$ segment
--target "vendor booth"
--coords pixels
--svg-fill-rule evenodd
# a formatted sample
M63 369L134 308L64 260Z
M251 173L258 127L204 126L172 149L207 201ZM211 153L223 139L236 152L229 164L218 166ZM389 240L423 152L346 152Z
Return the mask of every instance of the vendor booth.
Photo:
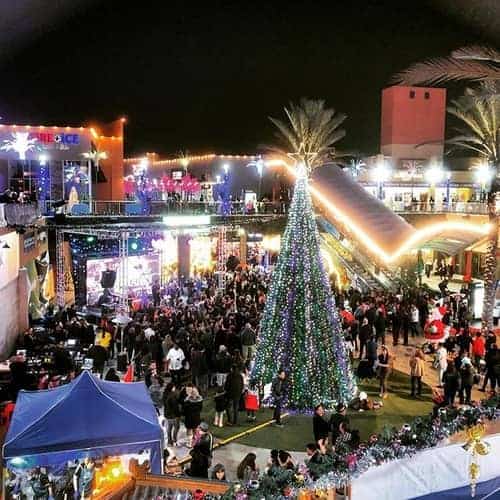
M15 409L3 449L4 464L8 470L6 498L10 498L23 488L51 490L52 495L56 497L57 492L78 489L79 494L90 489L97 495L96 489L104 489L107 482L117 482L128 475L128 460L136 457L140 463L149 462L152 473L160 473L163 448L163 433L158 421L157 415L145 385L141 382L130 384L102 381L85 371L69 384L44 391L20 391Z

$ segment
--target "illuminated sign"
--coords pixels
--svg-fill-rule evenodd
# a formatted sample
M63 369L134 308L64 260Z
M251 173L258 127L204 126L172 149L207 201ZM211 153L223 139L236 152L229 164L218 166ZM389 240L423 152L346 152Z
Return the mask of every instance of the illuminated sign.
M80 135L75 133L61 133L39 132L22 132L18 131L9 134L2 142L1 140L0 151L11 152L17 153L19 160L27 160L27 154L34 154L45 149L60 150L68 150L72 147L80 145Z
M41 143L46 144L53 144L78 145L80 144L80 138L79 134L73 133L59 133L39 132L35 132L30 134L30 138L37 140Z
M163 223L168 226L175 227L197 226L206 225L210 225L211 221L210 215L199 215L195 216L189 215L180 215L176 216L163 216Z

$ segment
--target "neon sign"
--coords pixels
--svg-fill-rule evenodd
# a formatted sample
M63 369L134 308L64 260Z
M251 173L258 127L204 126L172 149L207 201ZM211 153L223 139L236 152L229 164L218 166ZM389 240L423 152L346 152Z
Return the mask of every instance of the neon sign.
M56 144L75 145L79 145L80 141L79 134L71 133L68 134L64 133L56 133L56 134L45 132L35 132L30 134L30 137L44 144Z

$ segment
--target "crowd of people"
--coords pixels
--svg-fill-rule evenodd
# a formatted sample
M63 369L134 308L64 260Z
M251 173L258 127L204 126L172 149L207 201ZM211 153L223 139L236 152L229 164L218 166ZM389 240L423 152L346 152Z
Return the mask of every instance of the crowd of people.
M255 420L264 388L251 386L249 375L257 343L260 317L265 305L270 275L260 267L237 270L228 277L224 291L220 293L215 275L207 273L194 279L170 282L163 286L153 282L149 300L122 321L116 322L104 317L95 325L72 307L57 312L49 308L43 322L21 335L10 365L12 381L2 396L14 402L19 389L47 389L72 380L85 366L109 381L144 380L165 432L166 452L164 462L166 472L220 480L228 478L223 464L213 464L214 438L210 428L240 425L243 411L249 424ZM378 378L380 401L370 401L363 392L349 406L356 410L373 410L381 406L390 391L390 378L395 356L387 344L409 346L411 339L420 342L409 357L408 370L411 382L411 397L422 397L422 382L432 358L434 368L439 373L440 397L436 396L437 404L450 405L470 402L472 385L480 383L480 390L493 390L500 385L500 356L494 332L471 334L466 294L440 297L422 289L397 294L379 293L363 295L356 289L340 292L334 290L346 346L356 363L358 378ZM320 463L323 456L347 447L356 447L360 441L359 432L351 427L345 406L340 404L328 418L324 405L316 406L312 422L311 442L305 448L311 463ZM287 372L280 369L271 386L275 426L282 426L281 405L287 390ZM422 343L422 333L427 329L435 307L440 307L442 321L451 331L443 341ZM296 467L290 454L283 450L273 450L267 470L271 475L278 470ZM235 473L240 480L253 480L259 473L254 453L245 456ZM179 465L177 455L180 445L188 448L191 459L185 469Z

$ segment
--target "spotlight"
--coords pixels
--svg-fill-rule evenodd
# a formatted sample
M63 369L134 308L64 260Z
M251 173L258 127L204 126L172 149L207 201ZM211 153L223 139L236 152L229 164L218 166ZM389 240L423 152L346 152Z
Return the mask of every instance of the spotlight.
M138 248L138 243L136 242L132 242L131 245L131 249L133 250L137 250Z
M88 236L86 239L87 242L90 243L94 242L95 241L95 237L93 236Z

